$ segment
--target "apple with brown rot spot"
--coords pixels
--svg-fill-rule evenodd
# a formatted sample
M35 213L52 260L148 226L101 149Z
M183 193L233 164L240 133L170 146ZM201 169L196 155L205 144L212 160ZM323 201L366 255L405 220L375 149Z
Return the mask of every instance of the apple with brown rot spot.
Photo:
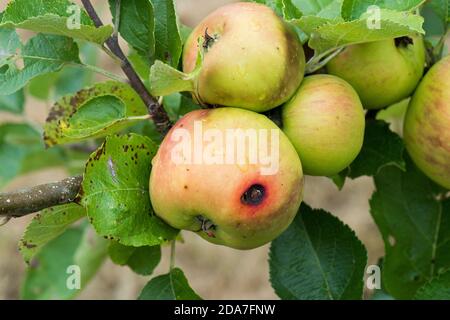
M179 120L166 136L152 162L152 169L150 181L150 197L155 213L166 222L175 228L193 231L208 241L238 249L252 249L272 241L288 227L297 213L302 199L303 179L301 162L294 148L288 139L276 125L265 116L251 111L235 108L217 108L219 109L197 110L189 113Z

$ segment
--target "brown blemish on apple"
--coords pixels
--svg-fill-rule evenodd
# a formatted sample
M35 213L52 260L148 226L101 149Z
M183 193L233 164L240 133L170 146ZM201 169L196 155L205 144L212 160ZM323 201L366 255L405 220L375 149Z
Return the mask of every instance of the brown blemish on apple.
M235 200L239 203L236 203L239 208L237 210L247 216L251 217L256 216L260 213L262 213L269 204L270 198L274 196L272 188L276 182L268 176L263 176L257 175L243 180L241 184L236 189Z
M242 194L241 199L241 203L246 204L244 205L256 206L262 203L266 197L265 187L263 185L259 184L253 184Z

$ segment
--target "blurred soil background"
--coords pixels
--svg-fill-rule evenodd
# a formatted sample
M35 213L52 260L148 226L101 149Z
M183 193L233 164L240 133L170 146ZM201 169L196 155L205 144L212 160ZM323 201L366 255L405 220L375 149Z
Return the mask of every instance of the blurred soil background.
M269 245L250 251L240 251L210 244L193 234L184 233L185 243L177 245L176 264L184 270L192 287L205 299L271 299L276 297L269 283L268 254ZM311 206L328 210L337 216L351 227L369 250L369 264L375 264L379 257L383 255L383 243L370 215L368 201L374 189L371 179L367 178L348 180L343 190L339 192L330 179L323 178L306 177L305 201ZM24 274L25 265L17 249L17 244L31 217L14 220L0 228L0 299L17 299ZM80 299L135 299L149 278L136 275L126 267L119 267L107 261L102 267L99 273L79 296ZM178 11L182 22L193 27L203 17L220 5L231 1L223 0L178 0ZM69 175L64 170L57 169L45 170L17 178L7 186L5 190L13 190L24 187L59 180ZM26 118L37 123L44 123L50 105L28 97L26 109ZM167 273L168 268L168 248L164 248L162 261L155 274ZM120 72L107 56L98 59L104 68ZM21 121L23 118L0 113L0 123L11 121ZM94 5L101 6L108 1L94 0ZM0 10L4 10L7 0L0 0Z

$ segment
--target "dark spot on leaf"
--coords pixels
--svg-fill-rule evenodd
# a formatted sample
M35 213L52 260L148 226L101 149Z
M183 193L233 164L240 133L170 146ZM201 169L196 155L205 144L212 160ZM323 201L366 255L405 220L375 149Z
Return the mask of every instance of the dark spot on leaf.
M65 110L64 109L60 104L56 103L50 111L46 120L46 122L51 122L58 119L63 118L65 114Z

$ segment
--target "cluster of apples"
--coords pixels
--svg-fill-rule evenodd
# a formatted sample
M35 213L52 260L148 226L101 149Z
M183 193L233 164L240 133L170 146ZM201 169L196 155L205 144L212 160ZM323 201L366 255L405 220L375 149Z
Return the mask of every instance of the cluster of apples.
M418 36L354 45L347 48L327 65L328 74L311 75L304 78L305 58L303 47L295 30L266 6L253 3L234 3L220 8L208 16L195 28L185 44L183 56L183 68L186 73L194 70L199 50L203 50L203 61L194 95L198 103L211 108L190 112L178 121L164 139L154 160L150 181L150 196L155 213L173 227L195 232L210 242L240 249L251 249L272 241L287 228L296 215L302 200L304 175L333 176L351 164L361 150L364 138L365 120L365 109L379 109L408 97L415 89L423 74L425 63L425 51L422 38ZM423 81L414 97L406 119L405 133L408 149L419 166L434 179L450 188L450 99L449 95L450 61L446 59L434 67ZM214 142L213 137L226 136L230 129L247 130L269 130L276 133L277 140L269 135L259 136L261 145L272 147L276 144L279 151L277 170L269 174L262 174L263 163L228 163L213 161L207 164L197 161L176 162L173 157L180 152L180 130L195 137L199 122L203 132L213 132L210 137L203 140L204 148L222 160L236 151ZM282 129L261 113L277 107L281 107ZM188 154L198 151L194 140L187 147Z

